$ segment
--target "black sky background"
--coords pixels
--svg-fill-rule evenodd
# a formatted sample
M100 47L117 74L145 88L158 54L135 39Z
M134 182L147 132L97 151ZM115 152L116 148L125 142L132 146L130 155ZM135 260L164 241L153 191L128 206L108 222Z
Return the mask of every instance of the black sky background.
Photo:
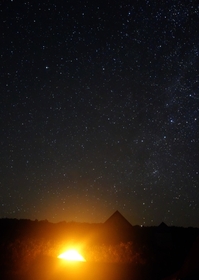
M42 219L57 222L61 220L87 222L104 222L115 210L119 210L132 224L149 225L158 225L162 220L169 225L198 226L199 208L198 176L199 168L198 152L199 78L199 4L195 1L116 1L16 1L1 1L0 7L1 21L0 68L1 140L0 217Z

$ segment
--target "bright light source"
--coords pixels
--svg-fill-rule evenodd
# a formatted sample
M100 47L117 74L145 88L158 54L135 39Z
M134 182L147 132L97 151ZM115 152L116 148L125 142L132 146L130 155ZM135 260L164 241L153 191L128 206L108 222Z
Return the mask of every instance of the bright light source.
M86 261L83 256L80 255L76 250L72 249L70 250L69 250L59 255L58 258L63 259L67 261L79 261L84 262Z

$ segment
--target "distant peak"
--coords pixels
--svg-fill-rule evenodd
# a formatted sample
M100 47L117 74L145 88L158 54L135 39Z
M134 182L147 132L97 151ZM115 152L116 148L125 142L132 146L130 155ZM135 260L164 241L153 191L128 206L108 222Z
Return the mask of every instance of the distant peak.
M127 227L132 227L132 226L128 220L117 210L105 221L105 223L104 224L112 226Z

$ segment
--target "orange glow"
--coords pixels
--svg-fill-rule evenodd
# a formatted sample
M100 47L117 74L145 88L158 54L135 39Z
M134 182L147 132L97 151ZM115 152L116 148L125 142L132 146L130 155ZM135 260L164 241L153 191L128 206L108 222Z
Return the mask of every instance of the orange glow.
M79 254L77 250L73 249L71 249L59 255L58 258L63 259L67 261L75 261L86 262L86 261L83 256Z

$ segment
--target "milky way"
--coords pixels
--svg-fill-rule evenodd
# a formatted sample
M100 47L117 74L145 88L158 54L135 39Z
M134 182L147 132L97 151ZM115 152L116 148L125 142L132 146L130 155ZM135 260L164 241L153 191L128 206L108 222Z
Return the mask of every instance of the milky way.
M115 210L119 210L133 225L157 225L163 221L169 225L186 226L199 226L199 187L198 183L199 161L198 143L199 139L199 10L198 1L104 1L45 1L14 1L4 1L0 4L1 24L1 41L0 48L1 136L0 217L36 219L46 219L53 221L104 222Z

